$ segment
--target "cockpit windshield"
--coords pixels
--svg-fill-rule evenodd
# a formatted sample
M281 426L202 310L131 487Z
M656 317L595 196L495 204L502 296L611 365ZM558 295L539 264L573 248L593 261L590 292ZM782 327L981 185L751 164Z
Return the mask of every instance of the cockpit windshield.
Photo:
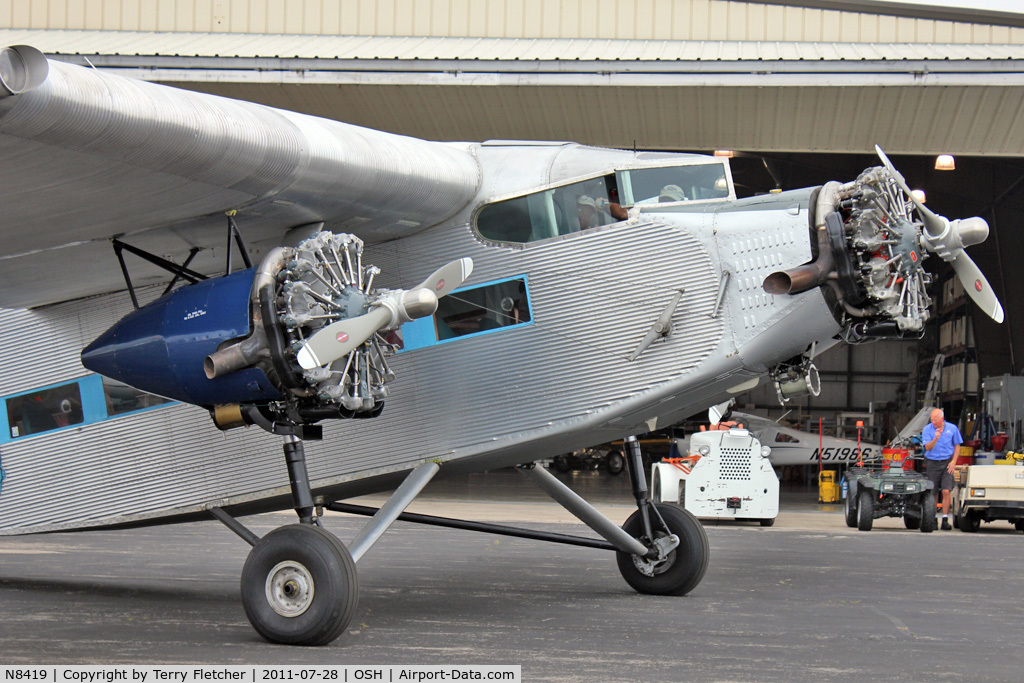
M730 188L725 163L716 161L711 163L707 163L621 170L616 173L621 202L623 206L696 201L726 198L730 196Z
M475 220L481 237L507 244L521 244L563 236L623 221L628 218L626 207L662 204L694 203L731 197L731 184L726 164L717 160L705 162L628 169L541 189L522 195L493 202L483 207Z

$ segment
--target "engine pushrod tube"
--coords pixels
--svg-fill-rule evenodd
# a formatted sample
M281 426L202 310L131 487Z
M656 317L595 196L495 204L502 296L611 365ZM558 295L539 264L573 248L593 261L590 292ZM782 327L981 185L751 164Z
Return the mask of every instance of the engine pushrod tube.
M649 549L635 538L613 523L577 494L542 467L518 468L524 476L531 477L538 486L567 510L608 541L618 550L643 557L647 555Z
M514 537L613 551L618 550L615 546L604 540L532 530L501 525L405 512L396 519L406 522ZM377 508L346 503L333 503L323 506L328 510L350 514L372 516L377 512Z
M429 462L420 465L412 471L350 544L348 548L354 562L359 560L402 513L440 469L437 463Z

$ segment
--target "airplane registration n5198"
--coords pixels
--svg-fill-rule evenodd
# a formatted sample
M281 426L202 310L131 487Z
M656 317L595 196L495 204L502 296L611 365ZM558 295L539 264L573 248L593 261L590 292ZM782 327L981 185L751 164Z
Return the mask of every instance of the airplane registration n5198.
M698 521L676 506L650 503L633 434L673 423L770 377L783 399L818 388L812 356L834 343L920 335L929 312L923 261L932 252L951 262L976 302L999 321L1003 310L963 248L986 239L988 227L980 217L950 222L917 203L887 159L850 181L737 200L727 160L696 155L623 151L556 142L441 143L419 140L252 104L145 83L48 59L29 46L0 51L0 172L4 180L0 307L33 307L168 280L188 282L120 320L82 351L84 367L142 390L207 409L221 430L253 424L284 439L284 455L157 459L118 448L65 466L112 474L94 478L88 503L52 486L31 455L5 453L0 534L218 518L253 546L242 574L243 605L255 629L274 642L318 644L336 639L355 613L358 591L355 564L397 518L468 528L468 523L409 515L403 511L433 476L513 465L596 531L603 540L476 524L472 528L612 550L624 579L641 593L685 594L700 583L708 563L708 542ZM620 528L532 461L625 436L637 512ZM347 547L319 524L320 508L372 514L363 531ZM259 538L235 519L243 514L294 508L300 521ZM304 447L330 419L338 446L307 460ZM385 506L369 511L340 501L356 495L395 489ZM113 264L127 250L156 264L131 273ZM28 401L20 414L8 414L12 434L30 422ZM247 267L231 268L232 239L236 241ZM42 507L47 515L27 518L23 511Z

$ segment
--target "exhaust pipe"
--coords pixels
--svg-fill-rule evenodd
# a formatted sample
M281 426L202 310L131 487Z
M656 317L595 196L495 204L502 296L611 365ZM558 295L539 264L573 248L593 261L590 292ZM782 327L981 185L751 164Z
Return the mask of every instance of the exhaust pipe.
M279 247L271 251L260 265L255 274L250 297L250 317L254 330L249 337L219 350L204 359L204 371L208 379L213 379L256 364L263 360L270 360L270 351L267 336L264 330L260 291L268 285L272 296L276 275L283 267L289 252Z
M49 67L48 61L41 51L25 44L0 48L0 98L25 93L38 87L47 79Z
M783 271L778 271L766 277L762 286L767 293L775 295L801 293L823 284L834 269L835 264L826 229L826 217L838 208L841 183L832 181L825 184L819 192L815 206L815 226L817 238L818 256L814 262Z

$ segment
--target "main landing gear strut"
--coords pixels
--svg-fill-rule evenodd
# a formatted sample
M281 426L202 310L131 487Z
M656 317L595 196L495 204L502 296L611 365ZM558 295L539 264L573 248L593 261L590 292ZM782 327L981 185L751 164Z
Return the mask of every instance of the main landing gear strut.
M260 538L221 509L212 507L211 514L253 546L242 571L241 590L244 609L254 628L268 640L287 644L318 645L329 643L344 631L355 613L359 594L355 564L396 520L616 551L619 571L629 585L642 594L684 595L697 586L705 574L709 556L708 540L702 526L690 513L674 505L652 503L647 492L639 446L634 436L626 439L626 463L638 509L619 528L545 469L526 464L518 470L605 540L403 512L439 470L437 463L426 462L414 469L380 509L338 502L326 504L314 497L310 489L302 438L319 438L318 430L306 426L273 424L268 430L283 436L293 500L300 523L281 527ZM372 517L348 547L322 527L316 512L321 506L329 510Z

